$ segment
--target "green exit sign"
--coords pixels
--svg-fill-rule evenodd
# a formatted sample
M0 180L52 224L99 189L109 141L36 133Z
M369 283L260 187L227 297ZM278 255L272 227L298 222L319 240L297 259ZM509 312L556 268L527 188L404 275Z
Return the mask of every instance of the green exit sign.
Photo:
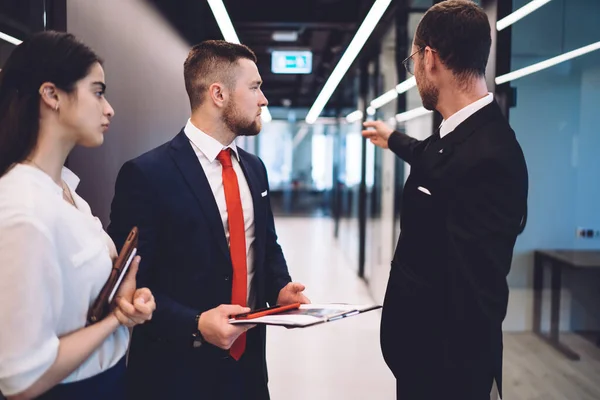
M272 72L279 74L310 74L312 71L312 52L308 51L272 51Z

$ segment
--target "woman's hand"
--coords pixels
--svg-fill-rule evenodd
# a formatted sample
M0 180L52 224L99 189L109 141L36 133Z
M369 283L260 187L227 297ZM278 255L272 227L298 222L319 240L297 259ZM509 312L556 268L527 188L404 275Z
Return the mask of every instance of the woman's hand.
M113 312L121 324L130 327L143 323L151 319L153 313L156 308L154 297L148 288L137 289L136 277L141 257L136 256L131 264L130 269L123 281L115 297L114 304L115 307Z

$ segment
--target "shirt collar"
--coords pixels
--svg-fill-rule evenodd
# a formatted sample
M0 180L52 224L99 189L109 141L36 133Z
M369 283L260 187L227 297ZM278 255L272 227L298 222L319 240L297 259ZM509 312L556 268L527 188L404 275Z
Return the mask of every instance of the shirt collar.
M440 138L442 138L453 131L463 122L478 111L488 105L491 104L494 98L492 93L488 93L486 96L470 104L457 112L450 117L446 120L444 120L440 126Z
M74 192L77 188L80 182L80 178L74 173L69 169L65 167L62 168L61 176L64 182L68 185L70 190Z
M19 168L24 171L27 171L35 176L38 182L45 186L56 194L62 196L63 190L62 186L58 185L49 175L35 166L28 164L20 163L15 166L15 168ZM63 166L61 173L61 178L68 186L71 191L74 192L78 186L80 179L77 175L67 168Z
M184 132L188 138L204 155L211 163L217 158L217 156L222 150L230 148L233 152L239 163L240 160L238 150L235 141L227 146L224 146L218 141L195 126L193 124L189 118L184 130Z

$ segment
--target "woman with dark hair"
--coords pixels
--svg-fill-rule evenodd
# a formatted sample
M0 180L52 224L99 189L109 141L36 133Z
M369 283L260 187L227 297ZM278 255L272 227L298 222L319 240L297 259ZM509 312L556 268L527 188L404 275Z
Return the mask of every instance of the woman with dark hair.
M0 73L0 391L10 399L120 399L124 397L125 356L129 340L129 329L150 319L155 308L154 298L148 288L136 289L135 275L140 260L137 256L116 296L111 313L99 322L86 327L87 313L109 276L116 253L115 246L91 212L89 205L74 192L80 179L62 165L75 145L93 147L100 146L114 112L104 95L105 83L102 62L92 50L67 33L45 32L31 36L15 49Z

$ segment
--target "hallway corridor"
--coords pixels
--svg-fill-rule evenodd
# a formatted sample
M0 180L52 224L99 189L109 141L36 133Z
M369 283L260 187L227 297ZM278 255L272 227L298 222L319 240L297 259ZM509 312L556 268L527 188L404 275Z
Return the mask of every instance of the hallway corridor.
M267 335L267 352L271 398L275 400L330 400L334 399L353 400L375 399L380 400L395 399L395 382L382 357L379 342L379 325L381 312L377 310L347 319L305 329L289 330L279 327L269 327ZM333 220L322 218L280 218L276 218L276 228L293 280L307 285L306 294L313 303L343 302L347 303L372 304L373 300L369 295L366 285L356 274L356 269L339 247L333 236Z

